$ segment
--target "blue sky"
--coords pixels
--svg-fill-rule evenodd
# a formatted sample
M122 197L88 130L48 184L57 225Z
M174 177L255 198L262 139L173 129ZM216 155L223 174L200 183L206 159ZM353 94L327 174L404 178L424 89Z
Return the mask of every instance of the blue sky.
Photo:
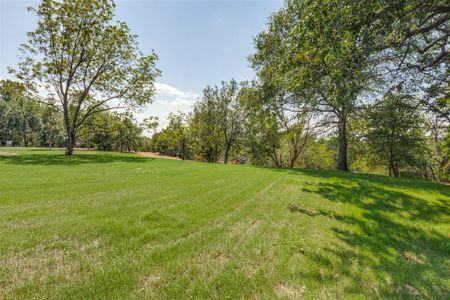
M162 70L162 76L157 79L155 102L137 115L138 120L150 115L160 116L162 127L166 124L165 119L170 112L189 111L194 101L201 96L201 92L206 85L219 84L221 80L245 80L254 78L254 74L249 65L247 57L254 52L253 39L257 33L265 29L268 16L282 6L282 0L117 0L116 19L127 22L133 32L138 35L140 49L145 53L149 53L153 48L159 57L158 68ZM18 45L26 40L26 32L33 30L35 23L34 15L26 10L28 6L36 6L39 1L11 0L0 0L0 78L11 78L7 71L7 66L16 66Z

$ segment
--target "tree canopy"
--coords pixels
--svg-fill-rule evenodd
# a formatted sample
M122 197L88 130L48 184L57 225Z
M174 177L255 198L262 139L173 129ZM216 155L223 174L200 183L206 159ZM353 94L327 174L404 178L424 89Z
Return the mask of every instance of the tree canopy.
M90 116L103 111L120 108L130 108L150 102L154 93L154 81L160 72L155 66L157 58L155 53L145 56L139 51L136 39L125 22L113 22L115 3L107 0L65 1L43 0L35 11L38 19L36 30L28 33L28 41L20 47L22 55L16 75L28 88L30 98L52 105L62 112L67 136L67 154L72 155L78 130ZM58 100L50 103L49 98Z

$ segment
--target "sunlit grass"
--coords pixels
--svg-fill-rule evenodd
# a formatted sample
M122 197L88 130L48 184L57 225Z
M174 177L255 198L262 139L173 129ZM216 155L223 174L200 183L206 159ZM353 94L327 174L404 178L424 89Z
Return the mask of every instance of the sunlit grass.
M423 181L399 180L384 177L321 171L296 171L146 158L137 155L80 151L72 158L66 158L61 150L0 148L0 298L70 298L75 299L178 298L253 298L257 299L284 298L408 298L419 297L437 299L448 298L450 285L450 187Z

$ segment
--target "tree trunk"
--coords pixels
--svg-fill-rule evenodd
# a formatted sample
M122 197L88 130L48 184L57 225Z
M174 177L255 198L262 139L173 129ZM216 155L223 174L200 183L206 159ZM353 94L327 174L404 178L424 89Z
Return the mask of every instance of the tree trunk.
M232 145L227 144L225 148L224 157L224 164L227 164L228 160L229 153L231 146Z
M346 124L347 120L345 115L343 113L339 116L338 125L338 150L337 169L341 170L348 171L347 152L347 145Z
M72 129L68 134L68 138L67 145L65 153L65 155L69 156L73 155L73 151L74 149L76 137L75 130Z
M289 166L290 168L294 168L295 166L295 164L298 158L299 153L298 152L298 146L297 142L293 139L291 139L290 142L291 148L290 153L290 157Z
M393 167L393 172L395 177L399 177L399 173L398 166L396 162L394 162Z

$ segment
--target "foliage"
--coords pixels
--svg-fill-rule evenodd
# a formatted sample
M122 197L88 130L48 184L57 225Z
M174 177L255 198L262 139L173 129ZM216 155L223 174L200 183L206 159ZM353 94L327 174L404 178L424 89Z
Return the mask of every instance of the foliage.
M171 113L169 116L169 123L167 127L160 132L153 135L152 140L152 145L151 147L153 151L165 155L178 157L182 159L190 159L193 157L190 140L190 135L186 124L187 120L187 115L182 113L176 114Z
M44 110L38 103L28 100L25 96L26 87L17 82L9 80L2 80L0 83L0 136L1 144L6 144L7 141L11 141L13 145L28 146L37 146L45 143L42 139L41 135L46 128L42 120Z
M324 1L287 1L285 6L271 17L267 31L258 35L255 41L257 52L250 59L261 80L271 89L284 89L282 103L290 108L293 104L295 111L313 111L325 114L324 121L337 125L339 137L337 167L347 171L347 123L358 103L358 97L369 87L375 76L369 71L372 63L370 56L373 44L372 27L375 16L375 2L355 1L328 0Z
M40 98L44 90L47 95L41 101L53 106L62 112L67 136L67 154L71 156L78 130L90 116L103 111L121 107L130 108L150 102L154 92L154 81L159 72L155 67L157 56L153 53L144 57L137 48L136 36L132 34L125 22L113 22L115 4L111 1L101 0L69 1L43 0L35 11L38 19L37 28L28 34L29 41L20 48L23 53L16 76L27 85L34 99ZM47 102L48 97L57 99L57 103Z
M423 161L422 160L425 156L424 149L423 118L415 107L410 95L399 92L394 92L386 95L384 99L374 104L375 108L369 112L369 121L368 140L372 151L382 159L389 169L389 174L398 177L400 174L401 168L407 166L412 167L423 168Z
M221 153L223 144L222 136L218 122L218 118L213 88L209 87L204 88L202 100L195 104L191 118L190 117L189 127L192 137L192 142L195 155L197 159L203 160L209 162L217 162Z

